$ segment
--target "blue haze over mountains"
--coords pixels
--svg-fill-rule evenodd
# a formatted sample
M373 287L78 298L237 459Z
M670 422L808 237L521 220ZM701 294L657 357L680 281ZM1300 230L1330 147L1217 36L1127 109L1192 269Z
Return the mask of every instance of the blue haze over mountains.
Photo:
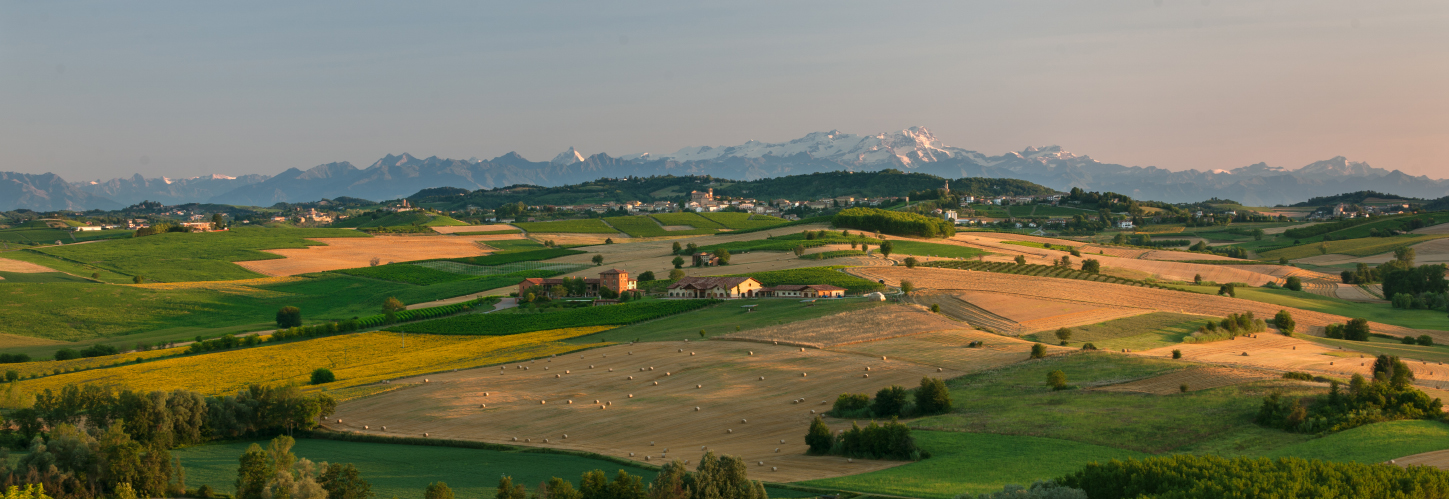
M305 169L291 168L276 175L208 175L185 179L148 179L137 176L94 182L68 182L53 174L0 173L0 210L116 209L148 199L170 205L194 202L265 206L281 202L301 202L346 196L375 200L403 198L425 188L450 186L473 190L523 184L550 186L578 183L604 177L664 175L702 175L745 180L839 170L868 171L892 168L953 178L983 177L1023 179L1063 191L1074 187L1127 194L1136 198L1170 202L1198 201L1214 197L1232 199L1253 207L1297 203L1312 197L1367 190L1424 198L1449 196L1449 181L1376 168L1338 156L1291 170L1262 163L1225 170L1203 171L1195 170L1175 171L1154 167L1131 167L1101 162L1051 146L993 156L940 144L925 127L916 127L892 133L857 135L833 131L812 133L793 141L778 143L749 142L729 147L689 147L670 154L638 154L616 157L601 153L586 156L570 148L550 161L531 161L513 152L488 160L387 155L364 169L342 161Z

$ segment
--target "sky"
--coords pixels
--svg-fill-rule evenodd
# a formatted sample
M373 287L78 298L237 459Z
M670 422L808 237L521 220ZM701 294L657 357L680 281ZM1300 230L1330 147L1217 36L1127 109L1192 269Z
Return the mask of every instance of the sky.
M573 145L586 154L668 153L689 146L787 141L817 130L872 134L925 125L942 143L992 155L1051 143L1104 162L1172 169L1228 169L1260 162L1292 168L1338 155L1411 174L1449 178L1449 3L1438 0L1348 1L1106 0L902 2L827 1L334 2L0 1L0 171L59 174L68 180L262 173L346 160L363 168L386 154L488 159L513 151L542 162Z

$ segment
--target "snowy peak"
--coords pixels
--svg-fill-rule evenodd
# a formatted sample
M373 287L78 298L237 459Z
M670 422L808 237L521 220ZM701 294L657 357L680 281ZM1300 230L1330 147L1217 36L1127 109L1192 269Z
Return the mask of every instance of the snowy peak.
M1312 163L1299 169L1295 173L1312 177L1327 176L1379 177L1387 175L1389 171L1372 167L1364 162L1351 162L1341 155L1329 159Z
M553 158L550 163L556 165L570 165L582 162L584 161L584 156L578 152L572 145L569 149L561 153Z
M751 140L741 145L714 147L709 146L689 147L659 158L681 161L709 161L728 157L761 158L766 156L787 157L804 154L811 158L833 161L849 165L874 165L911 166L917 163L932 163L970 152L941 145L928 129L918 126L899 131L866 136L844 133L835 130L811 133L801 138L782 143L767 143Z

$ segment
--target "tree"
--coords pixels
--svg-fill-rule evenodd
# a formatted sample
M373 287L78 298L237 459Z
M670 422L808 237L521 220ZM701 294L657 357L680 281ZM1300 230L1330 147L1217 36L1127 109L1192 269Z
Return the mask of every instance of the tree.
M293 306L284 306L276 313L276 322L279 328L283 329L302 326L302 318L300 308Z
M718 259L719 265L728 265L731 257L731 255L726 248L721 247L714 250L713 255Z
M336 380L335 374L327 368L317 368L311 375L311 384L318 385L332 382Z
M1061 390L1067 388L1067 377L1063 371L1059 370L1053 370L1047 374L1047 384L1054 390Z
M214 213L211 218L211 230L221 230L224 226L224 222L222 214L218 213Z
M1201 274L1195 274L1194 279L1194 283L1199 285L1202 284L1203 280Z
M495 497L497 499L527 499L527 493L525 487L521 484L514 484L511 477L505 475L500 480Z
M1326 255L1329 250L1329 246L1327 240L1326 241L1327 236L1325 234L1325 240L1320 242L1318 246L1319 253Z
M906 280L902 280L900 284L900 288L903 294L909 294L915 289L911 281Z
M318 482L327 492L327 499L368 499L373 496L369 483L360 477L359 472L352 463L345 464L333 463L327 465L318 478Z
M937 414L949 412L951 408L950 394L943 380L923 377L920 386L915 394L916 409L919 414Z
M1093 259L1087 259L1083 261L1081 268L1082 271L1090 274L1099 274L1101 269L1100 261Z
M382 308L386 322L391 323L397 321L396 314L397 312L405 310L406 306L403 302L395 297L388 297L383 301Z
M1015 262L1019 265L1025 265L1026 263L1026 259L1024 255L1017 255L1014 259Z
M1265 234L1264 230L1260 228L1256 228L1251 231L1251 235L1253 236L1255 241L1261 241Z
M1416 250L1412 247L1402 247L1394 250L1395 260L1402 262L1404 267L1413 267L1416 259Z
M1295 276L1291 276L1286 279L1286 281L1283 288L1293 291L1302 291L1302 283L1301 278Z
M1343 332L1344 339L1355 341L1368 341L1370 334L1370 328L1366 319L1362 318L1355 318L1348 321L1345 325Z
M834 435L818 414L813 420L805 437L805 440L810 449L810 453L821 454L829 452L835 441Z
M675 269L680 269L686 261L682 257L676 256L671 262Z
M792 250L797 257L803 255L806 249L803 245L796 245Z
M1291 313L1285 309L1279 311L1275 316L1274 321L1274 325L1279 329L1282 334L1289 335L1294 333L1296 325Z
M1175 359L1181 359L1182 357L1182 353L1180 349L1174 349L1172 352L1172 358Z
M597 266L601 265L604 261L604 257L600 254L595 254L590 260Z
M454 499L454 494L445 482L437 482L431 483L425 488L424 497L426 499Z
M266 484L270 481L273 475L273 469L269 462L267 453L257 444L253 442L241 456L234 490L236 499L262 499Z
M1432 346L1434 343L1433 338L1427 335L1421 335L1417 337L1416 342L1418 345L1425 346Z
M1046 349L1043 344L1037 343L1032 346L1029 358L1032 359L1039 359L1044 358L1046 353Z
M646 271L638 275L636 280L639 282L645 282L657 280L655 274L651 271Z
M673 243L672 248L672 254L678 255L683 249L680 243L676 241L676 242Z
M1233 283L1228 283L1220 286L1218 293L1219 296L1226 296L1235 297L1235 287Z
M381 261L379 257L372 257L369 262L369 263L371 267L375 267L379 265Z
M905 266L909 269L913 269L918 264L918 260L914 257L907 257L904 261Z
M1289 260L1288 260L1285 255L1284 257L1280 257L1279 262L1280 265L1289 265Z
M1062 327L1055 332L1055 336L1062 341L1069 341L1072 335L1072 331L1070 328Z
M686 253L691 255L698 252L698 244L691 242L686 245Z
M561 298L566 297L570 294L570 290L565 286L556 284L548 288L548 294L553 298Z
M907 391L904 387L897 385L892 385L878 391L872 404L871 411L875 417L880 417L899 416L908 401Z
M681 279L686 276L685 271L678 268L676 268L670 271L669 278L672 281L676 281Z
M1070 256L1064 255L1060 258L1059 266L1066 268L1070 268L1071 264Z
M144 278L139 275L135 275L137 276L133 276L133 284L144 284Z
M884 257L888 258L893 251L893 242L889 241L885 241L879 244L879 251Z

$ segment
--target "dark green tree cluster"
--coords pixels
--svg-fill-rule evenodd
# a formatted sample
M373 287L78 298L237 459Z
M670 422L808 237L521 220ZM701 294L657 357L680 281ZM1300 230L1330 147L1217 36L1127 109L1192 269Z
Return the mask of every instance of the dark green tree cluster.
M847 457L873 459L908 460L915 461L930 457L929 453L918 447L910 433L910 428L893 420L881 426L872 420L865 428L853 423L852 428L837 435L832 434L818 415L812 423L805 440L811 447L810 452L816 454L842 455Z
M1291 314L1286 310L1281 310L1275 315L1274 324L1280 331L1283 335L1290 335L1295 332L1296 324Z
M60 349L54 355L54 360L60 361L67 360L72 360L80 358L91 358L119 354L119 349L114 346L102 344L97 344L78 350L67 348Z
M183 471L165 446L135 440L119 425L110 425L104 429L96 428L86 431L70 424L61 424L50 429L49 438L34 437L25 454L19 458L12 469L6 459L0 459L0 483L7 487L28 484L40 485L47 496L59 499L80 499L101 497L107 494L121 495L129 493L134 497L174 497L187 493Z
M300 499L367 499L373 496L370 484L360 476L355 466L351 464L314 463L307 459L295 456L291 451L295 441L289 436L280 436L273 439L265 450L255 442L241 455L235 484L235 499L275 499L279 498Z
M1345 391L1339 382L1331 382L1328 395L1291 399L1275 393L1266 397L1255 419L1258 424L1300 433L1324 433L1340 431L1377 422L1410 419L1428 419L1441 417L1442 402L1413 387L1414 374L1410 368L1396 356L1379 355L1372 367L1373 379L1367 379L1361 375L1354 375Z
M858 208L844 209L833 218L832 223L836 226L895 235L924 237L929 238L954 236L954 227L950 221L918 214L898 212L871 208Z
M1091 274L1099 274L1101 270L1101 264L1099 260L1095 259L1085 259L1081 266L1081 271Z
M279 328L283 329L302 326L302 316L301 311L298 307L292 306L284 306L276 313L276 322Z
M1363 318L1355 318L1348 321L1344 324L1330 324L1325 327L1325 337L1336 339L1344 339L1354 341L1368 341L1371 334L1370 327L1367 320Z
M1174 499L1232 497L1275 498L1329 498L1370 497L1416 499L1428 499L1449 496L1449 473L1427 466L1400 467L1352 462L1335 462L1294 458L1277 459L1179 454L1168 456L1089 464L1081 470L1056 480L1061 486L1080 489L1093 499L1124 499L1151 498Z
M1203 335L1222 335L1228 338L1258 333L1266 331L1266 322L1260 319L1256 319L1251 311L1240 314L1230 314L1220 321L1210 321L1199 327L1197 332Z
M835 417L846 418L864 418L913 417L945 413L950 411L952 406L949 390L943 380L927 377L923 377L918 388L913 392L898 385L887 386L878 391L873 400L865 393L856 394L844 393L838 396L829 414Z
M556 477L542 483L532 495L524 485L515 483L511 477L505 476L500 479L494 499L769 499L762 483L748 479L747 467L741 458L732 456L717 456L711 451L701 458L694 472L687 471L684 464L677 460L662 466L654 481L646 487L641 477L619 470L612 480L601 470L587 471L581 477L577 490L569 480ZM452 492L442 483L430 485L424 499L452 499Z

